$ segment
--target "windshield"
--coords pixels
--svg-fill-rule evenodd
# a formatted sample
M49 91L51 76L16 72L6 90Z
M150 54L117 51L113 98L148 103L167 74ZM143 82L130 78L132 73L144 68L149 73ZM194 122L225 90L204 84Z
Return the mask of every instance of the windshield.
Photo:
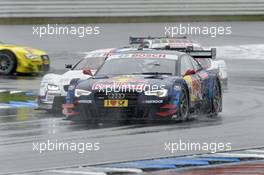
M121 75L147 73L155 72L156 73L166 73L170 74L175 75L176 69L176 60L168 59L163 59L143 58L145 59L139 58L121 58L119 59L113 59L105 62L105 64L100 68L96 74L97 75Z
M86 68L92 69L93 70L97 69L104 63L105 59L105 57L93 57L89 58L85 58L78 63L77 64L73 69L74 70L82 70Z

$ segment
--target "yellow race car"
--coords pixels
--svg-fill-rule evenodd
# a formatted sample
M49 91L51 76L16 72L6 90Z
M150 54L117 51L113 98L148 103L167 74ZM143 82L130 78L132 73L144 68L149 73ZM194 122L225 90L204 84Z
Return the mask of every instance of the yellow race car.
M0 74L5 75L9 75L15 73L23 73L38 74L44 72L49 71L50 66L50 62L49 57L46 52L28 47L22 46L18 46L9 44L5 44L0 42Z

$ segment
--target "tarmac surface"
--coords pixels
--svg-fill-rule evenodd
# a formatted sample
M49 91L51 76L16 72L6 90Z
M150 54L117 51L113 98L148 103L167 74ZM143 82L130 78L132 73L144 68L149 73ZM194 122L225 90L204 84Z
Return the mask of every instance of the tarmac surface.
M233 22L229 23L215 23L218 25L231 25L233 29L233 34L229 36L220 36L215 38L198 36L192 37L206 46L219 46L220 52L218 59L224 59L228 64L229 86L224 95L223 111L218 118L199 117L195 120L181 123L148 125L142 124L123 125L117 122L104 122L97 124L80 124L65 120L59 115L54 115L28 108L8 109L0 109L0 174L13 173L18 173L58 168L65 168L75 166L88 165L165 157L206 153L207 151L194 150L178 151L173 153L164 151L164 143L172 141L177 142L182 141L214 143L231 143L232 151L244 148L255 148L264 146L263 137L264 133L263 126L264 120L263 116L264 106L264 59L259 58L263 52L260 44L264 44L264 23L258 22ZM46 50L52 55L52 71L58 73L64 72L63 65L74 62L88 51L94 49L120 46L128 44L127 37L132 36L143 36L147 35L158 36L162 35L167 24L100 24L103 34L99 37L78 38L68 37L57 37L52 36L41 38L32 35L32 26L0 26L0 40L12 43L19 43ZM75 151L45 151L41 153L34 149L34 144L47 143L48 141L52 142L100 144L100 150L93 150L82 153ZM0 77L0 90L5 88L37 91L41 77L19 76ZM238 58L242 51L249 53L246 58ZM190 23L194 25L213 25L214 23ZM259 46L258 51L254 50L255 45ZM259 53L257 58L255 52Z

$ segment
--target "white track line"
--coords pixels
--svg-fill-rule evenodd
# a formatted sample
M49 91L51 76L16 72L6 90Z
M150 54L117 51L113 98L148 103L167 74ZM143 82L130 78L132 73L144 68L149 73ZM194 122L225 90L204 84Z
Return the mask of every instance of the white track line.
M9 92L9 90L1 89L0 88L0 93Z
M141 173L144 172L140 169L134 168L114 168L106 167L100 168L102 167L98 168L100 167L88 167L92 169L90 170L100 170L102 171L111 173L112 172L127 173Z
M54 173L69 174L74 174L89 175L108 175L106 173L102 172L92 172L78 171L64 170L52 170L48 172Z
M0 106L0 109L5 109L12 108L10 106ZM0 115L0 117L1 117L1 116Z
M262 154L253 154L239 153L217 153L213 155L222 156L232 157L243 158L264 158L264 155Z
M131 173L140 173L144 172L140 169L132 168L109 168L109 171L111 172L115 172L126 173L124 172Z
M20 91L16 90L15 91L11 91L8 93L13 94L22 93L24 91Z
M249 152L259 153L264 154L264 150L246 150Z

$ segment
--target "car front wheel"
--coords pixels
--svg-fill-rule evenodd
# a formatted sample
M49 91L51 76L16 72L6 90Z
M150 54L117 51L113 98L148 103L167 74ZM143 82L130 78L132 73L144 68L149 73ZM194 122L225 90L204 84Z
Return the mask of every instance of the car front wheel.
M0 51L0 74L7 75L9 75L13 73L14 71L15 73L17 62L15 55L14 56L11 52L7 51Z

